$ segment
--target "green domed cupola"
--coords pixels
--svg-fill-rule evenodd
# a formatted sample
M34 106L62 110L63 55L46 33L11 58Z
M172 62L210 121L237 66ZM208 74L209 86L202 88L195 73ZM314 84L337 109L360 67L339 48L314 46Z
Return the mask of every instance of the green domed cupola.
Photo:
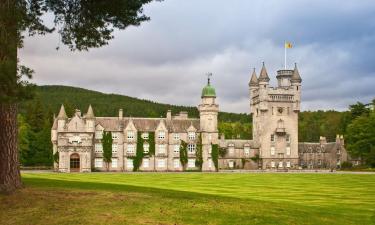
M216 92L214 87L210 85L210 76L212 76L212 74L209 74L208 77L208 82L206 86L202 89L202 96L200 97L216 97Z

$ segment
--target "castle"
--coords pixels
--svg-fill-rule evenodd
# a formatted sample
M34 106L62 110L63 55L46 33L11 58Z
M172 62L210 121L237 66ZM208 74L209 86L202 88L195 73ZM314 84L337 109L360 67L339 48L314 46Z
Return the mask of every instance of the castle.
M324 137L320 137L320 143L298 143L298 114L300 110L301 96L301 79L297 66L292 70L285 69L277 71L278 87L269 87L270 80L264 62L258 78L254 69L249 82L250 106L253 122L253 140L225 139L224 134L219 137L218 124L218 118L219 106L216 102L216 92L209 79L201 94L201 104L198 105L199 119L189 118L187 112L181 112L177 115L172 115L171 111L167 112L165 118L140 118L124 117L122 108L116 117L96 117L93 109L90 105L86 114L82 115L78 109L72 118L68 118L63 105L54 121L51 133L54 155L58 153L58 159L54 166L57 171L64 172L119 171L133 171L135 168L140 171L181 171L188 170L215 171L222 169L258 169L283 170L307 168L311 169L340 167L341 163L348 160L343 137L338 135L335 142L328 143ZM112 136L112 157L107 163L103 156L102 133L110 131ZM142 154L141 162L136 157L140 150ZM218 150L221 156L216 157Z

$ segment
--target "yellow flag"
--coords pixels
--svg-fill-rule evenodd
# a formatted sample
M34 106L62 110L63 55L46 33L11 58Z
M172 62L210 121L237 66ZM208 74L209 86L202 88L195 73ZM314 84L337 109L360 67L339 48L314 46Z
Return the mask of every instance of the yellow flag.
M289 42L285 42L285 48L292 48L292 44Z

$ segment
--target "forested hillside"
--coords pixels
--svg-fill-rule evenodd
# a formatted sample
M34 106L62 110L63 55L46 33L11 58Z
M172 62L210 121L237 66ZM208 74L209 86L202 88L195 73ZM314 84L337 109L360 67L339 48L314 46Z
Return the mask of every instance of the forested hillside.
M171 109L174 114L183 111L187 111L190 117L198 118L199 116L197 108L190 106L179 106L159 103L116 94L106 94L81 88L62 86L35 86L35 95L32 100L21 103L20 108L20 113L18 117L19 125L19 136L21 163L24 165L52 165L52 154L50 138L50 131L52 124L53 113L57 114L61 104L63 103L67 112L68 116L71 116L76 108L81 109L84 114L89 105L92 104L96 116L118 116L118 109L123 108L125 116L142 117L165 117L167 110ZM369 108L370 104L357 103L348 107L350 109L344 112L332 111L310 111L300 112L299 117L299 141L304 142L318 142L320 136L325 136L330 141L334 141L336 134L350 135L354 135L354 132L348 133L347 129L352 122L357 118L363 115L369 115ZM252 131L251 116L247 114L219 112L219 132L229 139L252 139ZM360 155L361 151L357 148L356 152ZM354 137L349 140L356 140Z

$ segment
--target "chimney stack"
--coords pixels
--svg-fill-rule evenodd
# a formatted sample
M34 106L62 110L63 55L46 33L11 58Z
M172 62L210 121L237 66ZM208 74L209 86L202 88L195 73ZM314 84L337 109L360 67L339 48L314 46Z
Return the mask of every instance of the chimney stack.
M171 120L172 118L172 114L171 110L168 110L167 113L166 118L167 120Z
M123 118L123 109L119 109L119 120L122 120Z

